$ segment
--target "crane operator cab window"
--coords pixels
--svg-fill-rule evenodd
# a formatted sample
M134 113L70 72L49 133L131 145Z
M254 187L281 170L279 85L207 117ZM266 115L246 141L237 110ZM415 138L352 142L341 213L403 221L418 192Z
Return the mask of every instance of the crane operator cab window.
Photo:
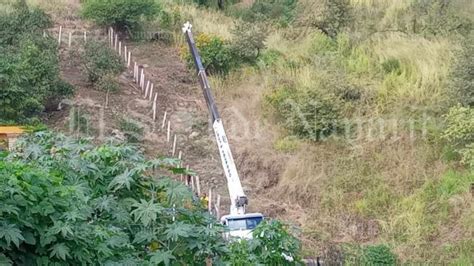
M223 224L227 227L229 231L244 230L252 230L256 228L259 223L263 220L263 215L259 214L257 215L246 215L230 217L226 217L223 221Z

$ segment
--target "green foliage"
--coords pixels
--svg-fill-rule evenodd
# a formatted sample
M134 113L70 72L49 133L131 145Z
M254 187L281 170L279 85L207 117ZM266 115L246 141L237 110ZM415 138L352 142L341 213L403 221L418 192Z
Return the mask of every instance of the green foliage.
M125 118L121 120L120 125L120 129L124 132L125 136L129 142L133 143L137 143L141 141L143 138L144 130L143 126L141 126L139 122L132 119Z
M37 8L30 9L27 5L25 1L18 0L14 7L13 13L7 14L0 14L0 46L10 45L14 45L24 37L24 35L35 35L42 34L42 30L49 28L52 24L51 18L41 10Z
M301 256L300 251L301 245L298 239L288 232L288 226L278 221L263 221L253 230L253 239L249 240L245 240L235 241L230 244L230 252L226 260L232 265L301 265Z
M266 31L262 24L250 23L246 22L236 24L233 30L232 29L233 37L231 47L237 57L238 58L243 61L252 63L256 61L260 54L262 50L266 47L264 42L266 38Z
M139 26L140 22L144 19L152 19L158 14L161 9L155 0L86 0L83 4L82 14L84 18L89 19L102 26L111 26L119 30L134 29Z
M312 26L316 27L326 34L332 38L335 38L337 35L339 33L353 21L351 11L351 6L349 0L323 0L319 9L317 12L318 15L311 22Z
M73 90L72 86L61 80L59 73L57 45L53 39L46 37L42 37L42 29L50 25L49 17L37 10L30 11L27 6L20 5L11 15L0 15L0 21L2 25L0 37L0 72L0 113L0 120L4 122L32 122L32 118L39 114L49 104L53 104L62 98L71 94Z
M96 86L99 90L107 92L117 92L120 90L120 86L118 82L116 77L112 73L108 73L100 78L97 83Z
M199 51L203 65L206 70L207 74L227 74L235 65L231 49L220 37L208 35L203 33L199 33L196 38L196 45ZM194 68L194 62L191 55L187 48L183 48L183 53L184 57L188 64L189 68Z
M456 107L452 107L449 111L445 116L446 127L442 137L452 144L457 147L463 147L469 144L474 143L474 109L467 107L458 106Z
M124 70L124 66L122 60L114 51L110 49L102 43L93 41L91 41L86 44L84 52L81 56L82 60L83 68L88 77L88 80L93 83L99 82L103 78L107 79L107 75L116 75L120 73Z
M383 70L386 74L390 74L393 73L397 75L400 75L401 73L401 65L399 60L394 58L391 58L384 61L383 61L381 65Z
M249 9L245 9L235 10L231 11L231 14L240 18L245 21L253 23L258 21L262 22L266 22L270 21L275 23L280 26L285 27L289 25L294 19L295 14L296 0L256 0L253 4Z
M140 151L127 145L110 143L94 146L84 140L75 140L67 137L46 132L38 132L19 142L16 150L0 161L0 235L0 261L10 261L14 264L28 265L113 264L154 265L160 262L183 265L204 265L206 258L217 259L227 251L222 236L222 228L217 221L201 209L198 202L193 201L192 194L182 183L166 178L157 179L152 173L158 169L176 171L177 161L165 158L146 160Z
M276 111L282 122L283 126L296 136L314 141L322 140L333 134L341 131L343 127L342 122L341 109L342 103L337 96L331 93L323 92L318 89L291 90L286 88L275 90L272 95L267 95L267 100Z
M384 245L377 245L373 246L367 246L363 248L364 265L396 265L397 259L395 253L394 255L388 246Z
M456 95L455 96L458 101L464 105L474 107L474 34L472 34L464 40L464 46L462 51L459 55L456 63L452 72L453 83Z
M464 35L469 33L472 29L473 24L472 20L458 15L458 11L455 7L455 1L451 0L416 0L412 2L408 13L411 17L411 28L414 33L421 33L427 35L446 35L456 33L462 34Z

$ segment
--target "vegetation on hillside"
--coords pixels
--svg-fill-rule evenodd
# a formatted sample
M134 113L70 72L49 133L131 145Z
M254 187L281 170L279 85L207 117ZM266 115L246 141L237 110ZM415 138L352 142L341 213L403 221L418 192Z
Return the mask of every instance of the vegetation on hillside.
M31 9L22 1L18 1L11 13L0 13L0 52L2 56L0 60L0 122L4 123L23 122L33 122L34 118L48 107L55 108L60 99L73 93L73 87L62 81L59 75L57 44L53 39L47 36L43 37L43 31L52 24L49 16L39 9Z
M281 130L273 145L259 144L257 150L241 149L242 153L277 154L271 163L281 166L278 182L264 197L300 204L305 210L302 235L307 253L315 255L323 254L337 263L345 256L346 263L378 263L380 258L391 264L399 257L400 262L417 263L421 262L467 264L473 260L474 244L471 238L473 225L470 187L474 179L471 118L472 114L472 58L473 6L471 1L441 0L379 1L353 0L329 1L321 0L278 1L262 0L234 3L223 11L169 0L164 12L177 12L193 23L193 29L199 33L219 37L230 46L241 46L239 36L235 36L235 24L246 23L265 26L264 44L254 62L237 63L225 77L215 75L211 77L219 98L254 122L263 119L273 125L262 126L262 131L251 134L268 136L268 132L277 128ZM261 37L249 30L243 36L251 40ZM360 261L372 255L374 260ZM381 244L372 249L374 243Z
M86 264L180 265L204 265L208 259L219 265L227 261L235 265L248 265L252 263L281 263L294 264L299 261L299 241L288 233L282 224L275 222L263 223L255 230L256 238L248 242L233 242L229 250L223 237L224 229L202 206L191 190L182 183L173 179L170 175L187 173L185 169L174 167L180 163L176 159L164 158L145 159L144 155L135 147L115 142L110 142L95 146L88 141L75 139L51 132L37 132L18 142L15 152L1 155L0 172L0 263L10 265L44 265L53 263L57 265ZM287 261L284 254L294 262Z

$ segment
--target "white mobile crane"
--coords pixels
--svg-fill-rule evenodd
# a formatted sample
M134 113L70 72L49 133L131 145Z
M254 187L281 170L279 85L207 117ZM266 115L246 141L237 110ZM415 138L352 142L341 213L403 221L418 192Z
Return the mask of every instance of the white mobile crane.
M191 31L192 25L188 22L184 25L183 29L188 45L196 67L199 80L211 117L214 131L226 179L231 202L230 209L230 213L221 217L221 221L229 230L228 236L242 238L251 238L253 229L264 219L262 213L250 213L246 214L246 205L248 205L248 199L243 190L241 183L233 158L226 134L218 110L211 92L209 82L198 51Z

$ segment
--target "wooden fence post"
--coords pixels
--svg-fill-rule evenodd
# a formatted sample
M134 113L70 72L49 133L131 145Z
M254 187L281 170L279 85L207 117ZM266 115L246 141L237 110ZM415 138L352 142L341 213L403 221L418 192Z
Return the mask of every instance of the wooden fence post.
M208 199L209 197L208 204L208 209L209 213L212 213L212 190L213 189L209 188L209 192Z
M171 122L172 121L168 120L167 135L167 142L170 142L170 138L171 126Z
M150 85L150 81L148 80L145 91L144 97L142 98L147 99L147 96L149 91Z
M200 180L199 176L194 177L196 178L196 186L198 195L201 195Z
M163 130L165 127L166 120L167 116L167 112L166 110L163 117L162 128Z
M59 47L61 45L62 31L62 27L61 25L59 29L59 34L58 39Z
M116 50L117 52L118 40L118 34L115 34L114 45L114 50Z
M71 47L72 41L72 32L69 32L68 39L68 47Z
M129 51L128 54L128 58L127 67L129 68L131 64L131 51Z
M154 89L154 85L152 82L151 85L149 97L150 102L152 99L152 97Z
M158 93L156 93L153 101L153 121L156 121L157 104L157 99Z
M174 134L173 144L172 151L172 156L174 156L176 151L177 140L177 136L178 135Z
M215 206L216 216L219 220L220 216L220 205L221 197L218 193L217 198L217 202Z
M84 31L84 43L87 43L87 31Z
M123 55L122 54L122 43L123 42L119 41L119 46L118 44L119 49L118 47L119 56Z
M128 59L127 61L128 53L127 47L125 44L124 49L124 60L127 65L128 68Z

